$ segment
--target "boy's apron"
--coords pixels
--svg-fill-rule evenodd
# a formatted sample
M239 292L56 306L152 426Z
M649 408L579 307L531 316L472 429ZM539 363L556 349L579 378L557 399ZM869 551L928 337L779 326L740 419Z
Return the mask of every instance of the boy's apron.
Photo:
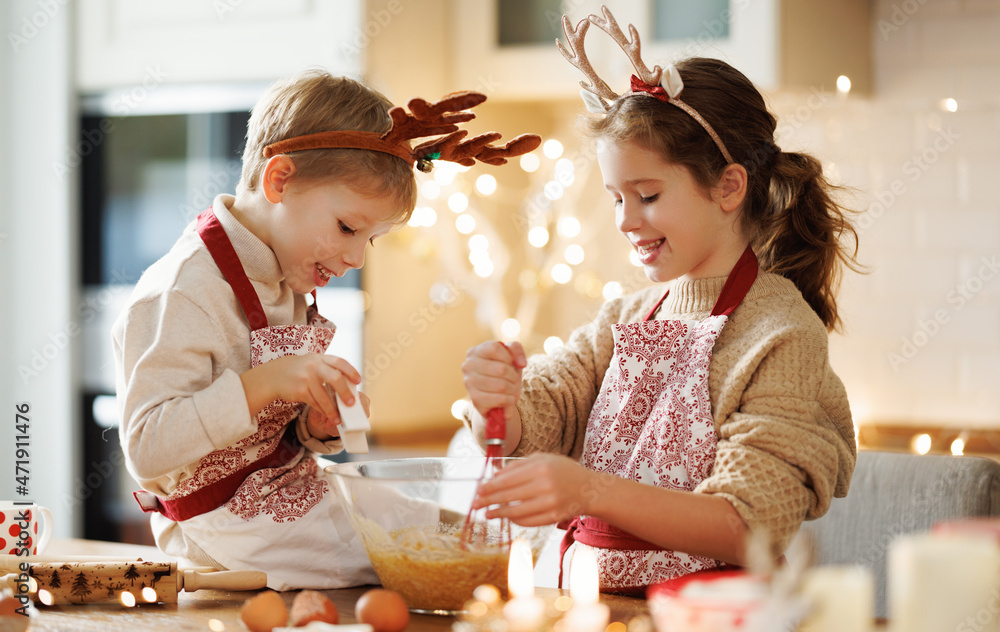
M149 492L136 492L136 497L145 512L157 512L181 524L182 534L229 570L266 569L269 587L278 590L303 587L322 589L378 583L372 567L329 482L324 479L315 458L297 441L294 422L303 406L277 399L257 414L258 431L233 445L215 451L202 458L194 474L183 480L167 498L159 498ZM285 356L325 353L335 333L335 326L318 314L315 302L307 311L307 325L268 326L261 303L223 227L210 209L198 216L198 232L234 292L250 324L251 367Z
M708 375L712 349L731 313L742 301L757 276L758 263L749 245L728 277L710 316L700 321L672 320L650 320L666 297L666 293L641 323L618 324L613 327L615 352L588 421L582 463L590 469L650 485L690 492L712 472L716 451L716 437L708 386ZM573 544L592 547L599 563L601 590L639 594L647 585L721 565L712 559L664 549L595 518L583 516L570 521L562 546L562 555Z

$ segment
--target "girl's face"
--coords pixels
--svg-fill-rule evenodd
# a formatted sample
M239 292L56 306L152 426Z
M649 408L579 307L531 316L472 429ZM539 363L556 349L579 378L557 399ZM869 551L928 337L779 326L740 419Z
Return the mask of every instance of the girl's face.
M616 223L619 230L629 241L639 257L648 278L659 283L680 278L692 280L727 275L736 261L731 259L733 228L731 218L721 209L715 190L705 192L695 181L686 168L663 160L660 155L633 142L620 145L610 141L600 140L597 146L597 156L606 189L614 199Z
M392 217L398 209L394 196L371 197L358 192L347 185L339 182L301 183L293 179L287 183L280 202L273 209L269 244L276 256L290 288L297 293L305 293L326 285L333 276L340 277L353 268L361 268L364 263L365 249L374 239L391 231L396 224L383 218Z

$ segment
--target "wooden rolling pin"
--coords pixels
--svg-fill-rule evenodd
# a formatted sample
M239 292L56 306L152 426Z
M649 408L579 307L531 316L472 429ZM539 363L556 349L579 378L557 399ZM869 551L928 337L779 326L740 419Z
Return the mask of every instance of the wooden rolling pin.
M207 589L244 591L266 588L266 573L258 571L221 571L204 573L196 570L179 570L176 562L95 561L91 562L40 563L30 564L30 576L37 584L36 602L46 605L106 603L120 603L130 606L140 603L176 603L181 590L190 591ZM6 584L17 590L16 584L25 580L18 574L10 574L3 578Z

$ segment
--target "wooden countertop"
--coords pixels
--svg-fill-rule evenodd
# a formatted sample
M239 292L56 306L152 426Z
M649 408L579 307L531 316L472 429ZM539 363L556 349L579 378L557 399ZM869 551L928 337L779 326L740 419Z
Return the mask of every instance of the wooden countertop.
M118 631L127 632L164 631L176 632L218 630L241 632L246 631L239 620L239 607L256 592L239 592L201 590L193 592L180 592L177 604L146 604L130 608L108 604L39 607L39 615L32 620L29 632L101 632ZM46 552L46 556L57 555L135 557L148 561L175 561L153 547L93 541L69 539L54 540ZM612 620L627 622L634 617L648 612L644 600L602 595L601 601L610 607ZM324 591L339 609L341 623L355 623L354 607L358 598L371 586ZM449 631L456 620L452 617L413 614L407 632ZM536 592L543 597L554 597L565 591L539 587ZM280 593L289 606L295 592ZM211 628L208 623L214 619L222 624Z

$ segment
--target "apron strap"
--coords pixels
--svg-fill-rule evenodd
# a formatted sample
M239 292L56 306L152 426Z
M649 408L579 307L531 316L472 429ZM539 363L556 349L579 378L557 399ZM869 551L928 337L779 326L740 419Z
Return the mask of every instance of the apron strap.
M268 327L266 316L257 294L248 278L236 252L224 229L211 208L198 215L197 230L214 260L228 282L248 319L252 331Z
M563 566L565 554L575 541L586 545L599 548L610 548L624 550L663 550L662 547L644 540L605 521L592 517L578 517L568 521L560 522L557 526L567 531L560 544L560 560L559 587L562 588Z
M759 267L757 259L749 244L729 275L717 300L711 314L729 316L741 303L757 277Z
M750 246L748 245L728 277L710 315L730 315L739 305L754 282L758 274L759 267L757 259ZM644 318L643 321L648 321L653 317L669 294L669 288Z
M669 288L661 297L654 306L647 314L643 320L644 322L651 320L654 315L658 310L664 301L667 297L669 293Z
M219 508L231 499L248 476L257 470L282 466L287 464L299 453L301 446L295 438L290 426L274 451L270 454L254 462L216 482L199 489L183 497L172 500L163 499L150 492L142 490L132 493L144 513L159 513L176 522L183 521Z

